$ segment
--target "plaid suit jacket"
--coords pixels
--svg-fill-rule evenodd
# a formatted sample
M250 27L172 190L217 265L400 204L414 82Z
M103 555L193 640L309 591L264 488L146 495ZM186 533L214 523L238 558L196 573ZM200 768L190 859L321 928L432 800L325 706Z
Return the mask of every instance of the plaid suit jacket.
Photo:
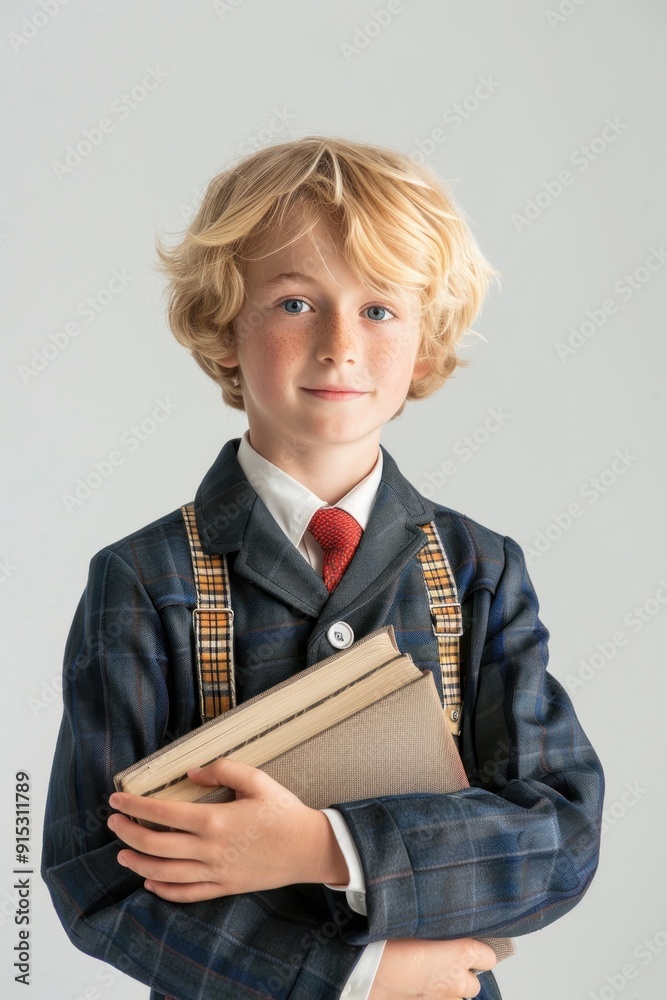
M463 715L459 749L472 787L450 794L414 794L329 804L342 812L358 848L366 882L367 917L352 911L343 893L318 884L302 884L189 904L169 903L142 889L142 879L115 861L120 844L106 827L113 774L199 724L191 611L196 602L186 530L178 509L96 553L66 646L63 681L64 712L55 754L45 816L42 871L61 921L73 944L152 987L152 997L276 1000L337 1000L366 943L387 938L449 939L470 936L518 936L540 929L569 911L585 893L597 868L604 785L603 770L562 685L546 671L548 631L538 618L538 603L518 543L422 496L406 481L385 449L382 480L366 531L342 581L332 594L281 531L237 465L238 439L226 443L195 495L196 516L204 549L228 555L234 609L237 698L238 703L334 652L325 635L334 621L348 621L358 638L391 622L401 650L432 672L442 698L437 646L417 552L426 539L419 525L435 518L455 576L463 613L461 652ZM501 997L492 973L480 976L482 1000Z

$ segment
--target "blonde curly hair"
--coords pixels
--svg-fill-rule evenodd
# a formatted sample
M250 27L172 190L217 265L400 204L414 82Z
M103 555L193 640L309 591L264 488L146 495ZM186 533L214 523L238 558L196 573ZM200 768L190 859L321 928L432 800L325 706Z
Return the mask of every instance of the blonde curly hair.
M157 268L167 276L167 321L176 339L187 348L204 371L221 387L224 401L233 408L245 410L237 367L227 368L215 360L231 352L234 345L233 321L245 303L243 261L257 238L283 226L293 211L305 207L340 224L341 249L349 265L372 292L379 295L402 289L416 292L421 326L419 359L428 361L429 373L411 383L407 400L425 399L438 389L457 367L469 364L455 352L479 312L491 277L500 275L483 256L461 211L441 178L427 166L398 151L340 138L308 136L262 148L211 178L198 211L176 246L168 248L156 237Z

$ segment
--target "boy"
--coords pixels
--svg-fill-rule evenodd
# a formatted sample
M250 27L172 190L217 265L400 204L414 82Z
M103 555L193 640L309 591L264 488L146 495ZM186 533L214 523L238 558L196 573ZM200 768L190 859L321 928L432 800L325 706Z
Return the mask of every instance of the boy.
M431 395L460 362L454 350L479 310L491 270L437 176L392 151L343 140L310 137L261 150L214 179L180 246L159 252L171 286L169 321L176 336L220 385L227 404L246 411L249 426L242 439L227 442L195 496L196 522L205 552L225 554L230 577L237 704L333 653L337 646L392 623L400 648L432 673L443 696L436 637L418 554L426 539L420 526L435 523L456 578L464 625L460 645L463 700L459 749L472 787L457 793L390 796L311 809L259 770L226 758L190 774L195 782L234 787L234 802L209 805L162 802L111 792L113 774L200 724L192 626L195 598L191 557L180 509L96 553L65 655L64 715L53 767L45 824L43 873L72 942L152 987L151 997L391 1000L413 997L498 999L493 952L476 937L529 934L569 911L585 893L597 867L604 777L564 688L546 671L548 637L518 543L417 494L379 443L381 428L411 400ZM315 512L334 507L346 511L354 539L334 567ZM130 821L142 817L172 829L156 831Z

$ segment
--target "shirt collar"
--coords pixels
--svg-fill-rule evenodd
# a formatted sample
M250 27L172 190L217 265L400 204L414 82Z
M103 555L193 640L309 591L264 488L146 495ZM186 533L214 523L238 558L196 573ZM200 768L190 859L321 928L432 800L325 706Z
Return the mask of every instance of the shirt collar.
M298 547L312 517L316 510L330 505L317 496L301 483L259 454L250 443L247 429L241 439L237 454L237 460L250 484L263 502L280 527L294 545ZM335 506L344 509L355 518L361 527L365 529L375 500L382 476L383 464L382 450L378 447L378 458L371 472L347 493Z

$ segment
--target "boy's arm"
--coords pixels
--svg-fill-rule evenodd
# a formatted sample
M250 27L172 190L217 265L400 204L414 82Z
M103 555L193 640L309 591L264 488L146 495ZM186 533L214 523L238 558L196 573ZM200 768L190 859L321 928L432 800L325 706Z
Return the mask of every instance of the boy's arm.
M460 750L472 787L450 794L397 795L329 805L341 812L356 843L365 874L367 917L356 916L340 930L342 939L355 945L398 936L438 939L486 936L515 936L538 930L569 911L586 892L598 863L604 783L603 769L575 714L570 698L560 683L546 671L548 631L538 618L538 603L519 544L506 537L504 567L494 594L483 588L472 594L472 628ZM325 886L328 902L334 905L334 892Z
M42 871L61 921L73 945L161 992L178 998L283 996L295 1000L310 1000L313 996L337 1000L364 949L341 941L336 930L347 918L343 911L332 918L320 885L293 885L260 892L238 894L191 904L171 903L142 888L143 880L115 860L122 845L107 828L113 774L161 746L170 723L169 711L185 694L176 684L192 683L189 645L177 616L185 614L184 608L168 608L160 615L131 566L111 550L104 550L92 559L88 584L75 615L66 648L63 684L64 713L54 759L45 814Z

